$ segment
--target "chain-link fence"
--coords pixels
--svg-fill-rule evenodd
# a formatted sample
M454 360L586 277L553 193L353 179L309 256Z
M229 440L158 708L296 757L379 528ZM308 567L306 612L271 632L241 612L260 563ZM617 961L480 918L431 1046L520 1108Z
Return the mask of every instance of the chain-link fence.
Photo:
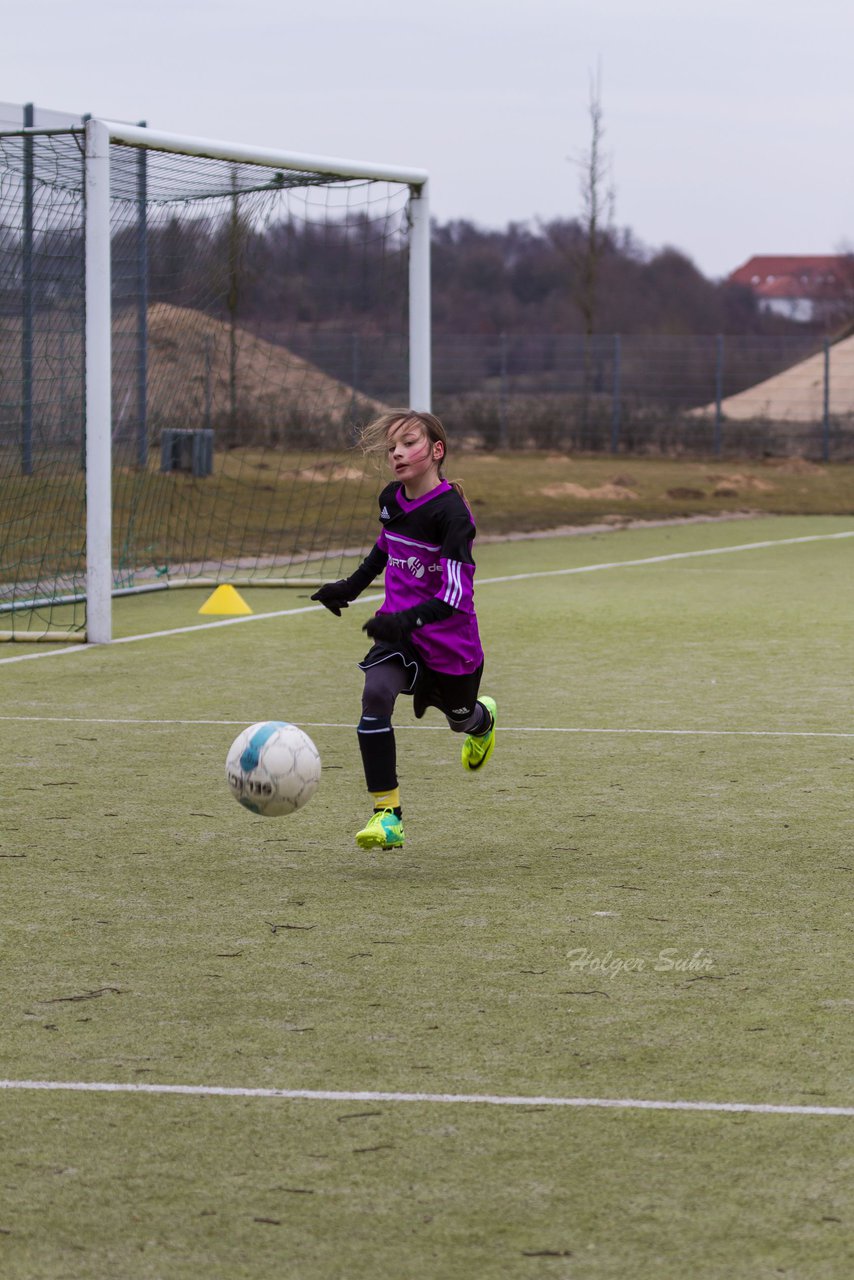
M621 453L657 452L708 455L800 455L827 460L854 459L854 338L834 343L813 334L801 336L629 335L551 335L529 336L437 335L433 345L434 407L456 430L487 448L552 448ZM406 402L406 362L386 336L327 332L298 338L298 353L360 392L392 405Z

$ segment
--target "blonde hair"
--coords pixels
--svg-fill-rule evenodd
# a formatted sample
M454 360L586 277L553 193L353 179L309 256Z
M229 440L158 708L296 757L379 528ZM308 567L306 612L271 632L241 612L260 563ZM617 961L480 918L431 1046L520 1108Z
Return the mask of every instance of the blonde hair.
M439 441L443 446L443 456L438 465L438 473L440 480L445 480L443 470L448 450L447 434L441 420L432 413L405 408L391 410L379 416L364 427L360 433L359 442L364 454L378 454L385 451L391 430L411 424L419 426L431 444ZM453 488L465 499L462 485L456 481L449 481Z

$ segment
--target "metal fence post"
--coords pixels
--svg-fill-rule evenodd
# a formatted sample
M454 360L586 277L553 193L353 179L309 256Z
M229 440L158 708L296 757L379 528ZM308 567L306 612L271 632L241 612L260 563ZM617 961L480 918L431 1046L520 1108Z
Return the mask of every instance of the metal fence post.
M354 444L358 438L357 419L357 392L361 382L361 356L360 337L358 332L354 331L351 336L351 344L350 359L351 363L350 378L351 387L350 408L350 426Z
M611 453L618 453L620 440L621 414L621 335L615 333L613 343L613 373L612 396L611 447Z
M830 340L826 337L823 344L824 358L823 399L822 442L822 458L825 462L829 461L830 451Z
M498 442L499 448L503 450L508 448L507 395L507 341L506 334L502 333L500 337L500 372L499 395L499 438Z
M204 430L211 430L213 422L213 338L209 335L205 336L204 370L204 403L203 426Z
M724 346L724 335L718 334L716 338L715 392L714 446L714 453L716 457L722 453L722 408L723 386Z

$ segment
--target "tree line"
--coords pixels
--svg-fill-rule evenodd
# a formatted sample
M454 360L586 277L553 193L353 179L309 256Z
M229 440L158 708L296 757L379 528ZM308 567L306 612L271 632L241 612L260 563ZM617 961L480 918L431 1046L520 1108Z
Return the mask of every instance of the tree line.
M434 334L506 335L600 333L651 334L803 334L804 326L761 310L750 288L705 277L688 256L673 246L649 251L628 230L603 232L599 241L594 297L590 293L588 236L581 220L561 219L540 223L512 223L502 229L487 229L465 219L433 223L431 241L432 309ZM402 236L386 233L361 217L341 225L314 226L287 221L261 231L246 229L241 242L239 267L232 282L231 299L240 321L269 331L311 326L367 332L396 332L406 306L406 254ZM174 291L175 272L159 270L160 254L152 248L151 289L158 296ZM220 247L212 256L222 264L230 258ZM189 296L198 292L198 278L184 291ZM228 293L221 283L215 291L221 301ZM228 234L222 229L212 239Z
M515 223L500 231L485 230L468 221L455 221L433 228L434 325L440 331L519 334L523 333L766 334L792 331L790 323L760 311L751 289L706 278L684 253L671 247L649 252L628 230L601 233L596 268L595 297L590 294L588 232L578 220L568 219L533 225Z
M487 229L465 219L432 224L432 310L435 335L538 335L587 333L777 335L809 331L807 327L761 310L750 288L707 278L678 248L647 249L626 229L601 232L597 251L595 297L590 296L588 235L582 222L572 218ZM406 234L400 222L378 223L363 214L319 224L289 218L263 226L242 214L210 220L172 216L148 226L144 239L148 299L199 309L274 336L300 330L325 329L376 334L398 332L405 321L407 291ZM35 308L61 307L82 294L82 232L52 231L36 239L29 275ZM113 291L116 303L130 303L140 290L139 230L128 224L113 237ZM7 240L0 248L0 312L14 314L21 302L20 245Z

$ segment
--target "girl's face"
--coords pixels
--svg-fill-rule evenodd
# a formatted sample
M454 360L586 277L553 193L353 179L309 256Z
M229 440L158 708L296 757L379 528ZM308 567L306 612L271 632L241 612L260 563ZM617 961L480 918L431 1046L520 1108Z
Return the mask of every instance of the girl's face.
M439 483L438 471L445 450L441 441L432 442L419 422L405 422L392 428L388 434L388 456L391 469L395 477L403 481L406 492L410 498L422 496Z

